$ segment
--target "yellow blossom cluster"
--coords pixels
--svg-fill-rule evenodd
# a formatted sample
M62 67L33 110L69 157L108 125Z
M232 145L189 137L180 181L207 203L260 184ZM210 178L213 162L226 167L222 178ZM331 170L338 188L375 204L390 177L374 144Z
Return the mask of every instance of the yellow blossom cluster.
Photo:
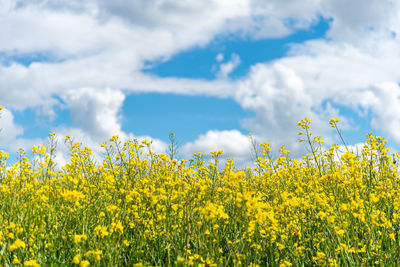
M151 142L134 140L123 142L116 136L101 144L105 156L101 163L95 163L91 150L67 136L64 141L70 150L70 159L65 166L56 166L54 158L55 142L34 147L30 153L19 150L18 162L12 165L7 164L8 154L0 150L0 265L10 266L229 266L397 266L400 262L400 181L398 171L399 154L390 154L384 138L367 134L365 145L357 154L344 144L343 149L336 145L327 147L322 137L312 135L310 130L311 120L306 118L299 122L301 141L307 144L310 152L301 159L290 159L290 152L283 145L275 157L269 143L262 143L255 167L240 169L229 158L223 165L220 161L222 149L212 153L210 162L199 152L190 160L172 159L165 154L156 154L150 150ZM333 117L329 124L341 134L338 127L339 119ZM52 134L48 137L52 140L56 137Z

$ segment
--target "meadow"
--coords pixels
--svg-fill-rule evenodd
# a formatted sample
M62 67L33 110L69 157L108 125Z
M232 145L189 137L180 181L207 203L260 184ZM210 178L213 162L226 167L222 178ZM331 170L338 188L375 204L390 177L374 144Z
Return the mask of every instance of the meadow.
M69 163L57 169L54 159L55 148L54 135L50 134L48 146L40 145L27 152L20 149L18 163L7 165L8 154L0 151L0 264L6 266L263 266L398 266L400 262L400 198L398 166L399 154L391 154L385 146L386 139L368 134L362 151L358 154L336 144L324 149L322 137L313 136L310 130L311 121L306 118L299 122L299 138L310 150L301 160L291 159L289 151L282 147L277 158L273 158L270 145L266 143L260 144L261 152L256 161L256 167L240 169L229 158L223 165L220 161L222 151L211 152L213 158L209 163L202 154L196 153L191 160L179 160L151 152L151 142L133 140L122 143L116 136L101 144L105 156L100 165L95 163L91 150L66 136L65 142L70 149ZM338 119L334 118L329 123L339 132Z

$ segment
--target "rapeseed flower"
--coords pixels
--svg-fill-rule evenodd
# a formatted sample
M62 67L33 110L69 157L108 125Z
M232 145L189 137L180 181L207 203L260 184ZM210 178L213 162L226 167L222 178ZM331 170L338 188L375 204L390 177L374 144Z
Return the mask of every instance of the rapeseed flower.
M26 246L25 242L19 239L16 239L13 244L9 246L9 248L11 251L18 250L16 249L23 248L23 250Z
M400 186L398 170L399 154L391 154L386 147L386 140L368 133L364 147L357 153L335 144L325 147L324 139L311 133L311 119L305 118L299 122L299 135L309 148L309 152L300 159L291 159L289 150L283 146L275 153L269 143L262 143L254 166L241 169L228 159L223 166L220 161L223 151L213 151L209 163L201 153L196 153L190 160L178 160L164 154L158 155L151 150L151 141L132 140L123 142L116 136L101 144L105 155L102 162L94 162L92 150L66 136L65 143L70 148L70 158L65 166L54 165L54 147L50 144L31 148L35 158L31 161L22 149L17 164L7 165L8 154L0 150L0 222L3 227L0 231L0 245L5 248L2 265L23 263L30 266L75 264L82 266L93 264L108 266L161 265L217 266L228 265L262 266L266 265L297 266L324 265L335 266L380 264L390 266L400 261L400 255L391 252L400 249L397 239L400 232ZM338 131L338 118L333 118L329 124Z
M21 263L17 257L17 256L14 255L14 257L12 263L15 264L20 264Z
M79 264L81 262L82 254L78 253L80 254L77 254L73 257L72 262L72 263L77 264Z
M28 260L24 262L24 266L40 267L40 264L37 263L37 260Z
M81 235L74 235L73 239L74 239L75 242L79 243L83 241L86 241L87 239L87 235L83 234Z
M80 267L86 267L90 265L90 262L87 260L82 260L80 263Z

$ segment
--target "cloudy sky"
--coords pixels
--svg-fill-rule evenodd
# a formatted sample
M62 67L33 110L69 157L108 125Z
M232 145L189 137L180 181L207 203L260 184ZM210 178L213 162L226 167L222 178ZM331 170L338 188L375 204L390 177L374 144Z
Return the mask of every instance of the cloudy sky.
M329 125L329 118L336 116L340 118L344 136L351 145L362 142L369 131L387 137L395 150L400 146L400 1L392 0L267 0L114 0L0 0L0 104L5 107L0 119L0 149L10 152L44 142L49 132L54 132L61 138L69 134L93 147L117 133L123 138L150 138L154 140L154 150L161 152L166 150L169 132L174 132L179 140L181 156L189 157L196 151L206 152L220 148L230 157L245 162L250 154L248 134L252 133L257 140L271 142L275 150L284 143L297 156L305 150L303 144L298 144L297 122L305 116L312 119L314 132L324 136L328 142L339 142Z

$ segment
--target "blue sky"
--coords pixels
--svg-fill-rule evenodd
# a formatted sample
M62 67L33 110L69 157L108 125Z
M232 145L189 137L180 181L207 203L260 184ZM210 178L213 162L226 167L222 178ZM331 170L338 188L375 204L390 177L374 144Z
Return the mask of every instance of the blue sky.
M262 62L270 61L284 57L287 53L291 44L304 42L308 40L316 39L325 37L326 32L329 28L329 19L325 19L321 17L307 29L300 30L286 36L279 38L255 40L249 38L237 37L230 38L225 36L217 37L204 47L191 49L178 54L169 59L168 61L157 64L157 62L149 62L150 68L144 71L163 77L173 76L191 78L215 79L215 72L212 67L216 67L216 58L218 54L222 54L224 58L223 62L229 61L230 55L237 54L241 57L241 62L239 66L231 72L230 77L235 78L244 77L249 70L249 66Z
M170 132L174 132L181 142L188 142L195 139L198 135L205 132L210 129L219 130L238 129L246 134L246 130L240 125L240 120L253 114L243 109L231 99L224 99L212 98L204 96L185 96L170 94L159 94L149 93L147 94L129 95L126 99L122 110L123 118L123 130L135 133L139 135L150 135L155 138L166 139Z
M182 157L189 157L195 152L205 152L221 148L226 154L239 162L249 162L250 153L248 136L251 132L259 142L270 141L276 151L283 143L293 151L294 156L301 156L305 150L298 142L296 122L305 116L312 118L315 133L325 136L327 144L340 141L328 125L329 117L340 117L344 136L349 143L355 146L365 140L364 134L370 131L388 138L392 149L397 150L400 143L400 71L396 69L400 49L398 12L400 5L389 1L353 1L351 5L344 1L271 1L267 4L261 1L211 1L207 4L192 1L178 2L170 0L161 0L152 6L143 0L110 2L100 0L80 1L60 1L55 5L43 0L28 2L6 0L0 9L0 104L6 108L0 119L0 148L13 154L19 146L29 150L32 145L45 142L47 134L54 131L61 140L67 133L96 149L99 143L117 133L123 139L154 139L154 151L164 152L168 144L168 134L174 131L180 144ZM65 163L66 149L59 147L60 164Z

